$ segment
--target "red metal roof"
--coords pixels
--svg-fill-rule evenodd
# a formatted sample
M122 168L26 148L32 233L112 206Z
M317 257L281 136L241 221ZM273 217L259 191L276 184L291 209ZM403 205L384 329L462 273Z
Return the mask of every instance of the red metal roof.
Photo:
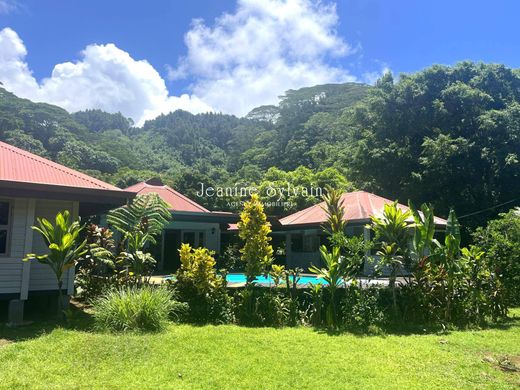
M150 180L147 182L140 182L125 189L125 191L133 192L139 195L150 193L157 193L164 201L170 205L172 211L199 212L206 213L210 213L210 211L170 187L155 180Z
M354 192L344 193L341 198L342 203L345 210L345 220L351 222L368 222L371 216L381 216L385 204L391 204L393 201L371 193L363 191L356 191ZM327 217L324 209L325 202L320 203L280 219L280 223L284 226L291 225L304 225L321 224L325 222ZM440 217L435 217L435 224L440 225L445 225L446 221ZM407 206L397 203L402 210L409 210Z
M39 184L47 186L56 186L100 190L119 191L124 194L122 190L112 185L44 158L18 148L0 141L0 181L20 183Z

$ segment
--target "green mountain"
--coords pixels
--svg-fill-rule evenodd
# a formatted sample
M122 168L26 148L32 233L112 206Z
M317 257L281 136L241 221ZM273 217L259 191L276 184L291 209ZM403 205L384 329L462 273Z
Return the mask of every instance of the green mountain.
M287 91L276 105L257 107L243 118L213 113L196 115L179 111L160 116L138 128L120 114L110 114L96 109L70 114L56 106L31 102L0 89L0 139L123 187L156 175L191 197L200 184L224 186L236 183L253 183L260 186L309 183L332 184L346 189L354 187L371 191L405 203L409 198L416 203L432 202L438 216L446 216L450 208L455 208L465 226L473 227L520 203L520 70L497 64L462 62L453 66L434 65L414 74L400 75L398 82L389 74L382 77L374 87L353 83L323 85ZM196 199L207 206L224 209L231 208L221 199ZM317 199L298 199L296 203L301 207ZM287 213L288 209L274 209L274 213Z

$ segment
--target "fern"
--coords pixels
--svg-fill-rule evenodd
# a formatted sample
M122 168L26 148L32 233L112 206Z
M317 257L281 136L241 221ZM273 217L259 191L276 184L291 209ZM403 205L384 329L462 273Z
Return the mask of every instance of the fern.
M169 210L170 206L154 193L142 195L136 197L131 204L116 209L109 212L107 220L110 225L127 239L133 236L140 236L143 240L143 244L148 241L154 244L156 243L155 237L160 234L171 218L171 214Z

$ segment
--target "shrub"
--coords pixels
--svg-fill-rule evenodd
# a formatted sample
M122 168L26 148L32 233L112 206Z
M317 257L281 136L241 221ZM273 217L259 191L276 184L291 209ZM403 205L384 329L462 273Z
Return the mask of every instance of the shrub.
M236 295L236 316L239 324L249 326L269 326L280 327L290 324L291 306L294 301L280 290L275 288L270 289L259 287L250 286L240 291Z
M113 238L113 233L107 228L101 227L94 224L89 224L86 229L87 250L85 254L79 259L76 274L75 282L79 297L86 300L90 300L100 295L110 286L117 283L117 276L115 258L113 255L115 248L115 242Z
M218 324L229 323L233 321L232 299L227 293L225 278L217 275L215 267L216 263L212 252L205 248L198 248L194 249L188 244L182 244L180 251L181 266L177 272L176 280L173 284L174 289L178 292L180 300L188 304L189 310L187 319L192 322L199 323L211 323Z
M245 273L247 277L247 285L252 284L256 277L261 274L267 274L270 266L273 260L273 249L270 243L272 238L268 235L271 233L271 227L266 215L262 204L257 194L253 194L250 201L246 202L243 210L240 215L240 221L238 222L239 236L244 242L244 246L240 250L242 260L245 264Z
M102 296L93 301L95 323L95 327L100 330L105 330L118 332L133 331L145 332L146 331L159 331L164 329L171 314L174 317L180 316L185 309L184 306L175 301L173 293L164 288L160 288L149 286L141 287L129 287L108 291Z
M381 327L385 321L385 315L380 297L380 293L381 289L376 287L361 288L355 285L351 285L345 289L345 297L343 298L341 307L343 324L345 327L360 330L367 331L376 327Z
M496 219L489 222L486 228L478 228L473 235L474 241L478 243L486 254L485 255L486 260L491 270L497 277L504 290L504 305L520 305L520 209L516 208L506 213L502 214Z

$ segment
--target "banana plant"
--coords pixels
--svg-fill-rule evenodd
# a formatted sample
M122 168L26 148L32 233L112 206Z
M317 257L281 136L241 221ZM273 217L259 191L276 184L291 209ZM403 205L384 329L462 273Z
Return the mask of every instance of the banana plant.
M451 319L452 303L455 285L456 276L461 272L461 250L460 245L461 241L460 226L454 210L450 210L447 221L445 236L444 245L437 243L437 249L432 257L445 272L446 274L446 284L445 293L446 303L445 318L448 322Z
M54 224L44 218L37 218L39 226L32 226L32 229L39 232L48 248L48 253L40 255L32 253L25 256L24 261L28 261L34 259L43 264L48 265L56 277L58 288L58 316L61 318L63 314L63 295L62 291L63 283L63 276L70 268L74 267L79 258L86 253L86 240L81 241L80 237L83 227L79 221L72 221L68 211L60 212L56 215Z
M411 243L410 257L412 261L412 266L416 272L415 279L420 281L423 268L433 252L433 249L439 247L438 243L434 238L435 230L434 211L432 205L423 204L421 205L420 212L416 209L411 201L409 201L409 208L413 217L414 221L413 227L414 233Z

